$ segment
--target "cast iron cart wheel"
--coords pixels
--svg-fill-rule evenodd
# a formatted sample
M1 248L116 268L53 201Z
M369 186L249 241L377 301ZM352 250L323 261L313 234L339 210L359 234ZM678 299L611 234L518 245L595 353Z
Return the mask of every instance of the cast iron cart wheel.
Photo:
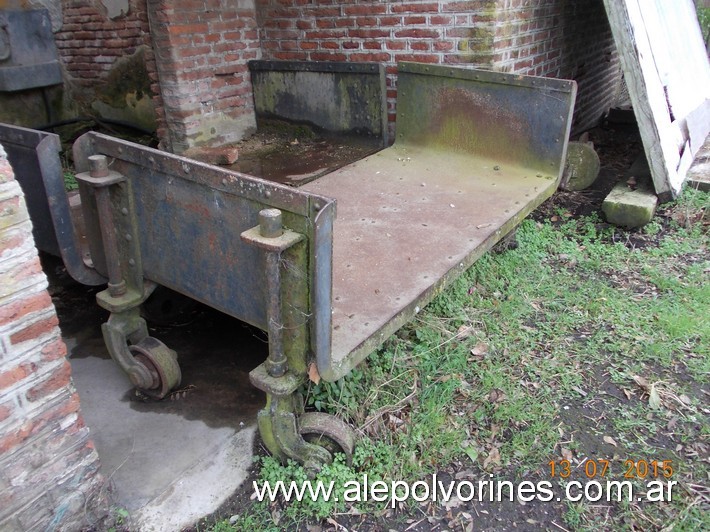
M333 456L338 453L344 453L346 458L346 464L351 465L355 442L355 433L349 425L335 416L320 412L308 412L301 415L298 420L299 424L299 432L304 439L308 442L323 447L330 452Z
M172 389L180 384L181 378L181 371L177 361L177 353L155 338L148 336L140 342L128 347L136 360L147 368L153 379L152 387L138 389L144 394L156 399L162 399Z

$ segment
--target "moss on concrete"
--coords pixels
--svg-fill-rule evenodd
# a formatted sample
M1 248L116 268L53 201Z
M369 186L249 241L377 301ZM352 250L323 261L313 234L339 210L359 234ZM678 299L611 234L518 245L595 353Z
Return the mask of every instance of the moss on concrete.
M620 226L625 227L630 229L640 227L650 222L654 215L658 200L657 196L648 188L643 186L633 190L625 183L620 183L611 191L602 204L602 210L608 222Z
M141 46L131 55L117 60L107 77L104 86L97 92L95 101L91 105L92 109L104 117L128 122L153 131L156 127L156 118L152 99L153 95L150 89L151 84L145 62L146 46Z
M568 146L565 170L565 174L560 187L568 191L577 191L586 189L595 181L599 174L600 170L600 161L598 156L593 147L590 143L576 142L569 142Z

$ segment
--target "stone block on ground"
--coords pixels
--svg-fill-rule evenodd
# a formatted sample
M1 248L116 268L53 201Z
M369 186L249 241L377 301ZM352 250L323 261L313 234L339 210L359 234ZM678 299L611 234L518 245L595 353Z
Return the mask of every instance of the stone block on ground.
M640 227L650 222L654 215L658 200L654 192L647 185L632 189L625 181L615 186L605 199L602 205L602 210L608 222L613 224L631 229Z
M704 191L710 191L710 162L705 162L693 165L688 172L688 185L692 188Z
M573 141L568 143L567 154L564 175L560 184L560 188L567 191L576 191L583 190L591 186L598 176L600 171L600 160L591 142L577 142Z

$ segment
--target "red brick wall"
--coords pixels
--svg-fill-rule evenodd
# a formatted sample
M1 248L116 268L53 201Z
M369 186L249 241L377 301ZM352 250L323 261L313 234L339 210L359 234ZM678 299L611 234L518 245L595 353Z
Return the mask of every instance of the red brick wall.
M513 72L577 79L579 88L574 128L578 131L592 126L614 101L621 76L618 60L602 0L377 0L131 0L129 14L110 22L101 11L99 0L71 0L64 2L65 24L58 36L58 43L69 73L85 85L97 84L116 58L131 53L139 44L149 43L156 54L145 57L151 78L158 121L158 135L164 148L179 154L194 146L227 144L240 139L254 128L253 107L247 61L253 58L324 61L375 61L387 64L387 90L389 119L394 129L396 94L396 62L407 61L468 65Z
M396 81L396 62L411 61L431 63L464 64L491 68L493 59L492 48L494 32L496 0L478 0L464 1L442 0L369 1L347 0L335 3L330 0L257 0L257 13L264 59L332 61L373 61L387 63L387 92L389 119L392 126L395 119Z
M378 61L388 64L388 106L390 122L395 120L396 78L396 62L413 61L447 64L459 64L520 73L576 79L581 86L575 122L577 130L588 127L608 109L617 88L620 72L612 37L601 0L582 0L573 2L565 0L425 0L379 1L347 0L335 3L330 0L256 0L263 58L290 60Z
M55 529L77 530L89 526L107 514L108 509L97 455L81 416L78 396L71 381L70 366L66 359L66 348L60 336L56 315L33 241L32 230L21 189L15 180L3 149L0 145L0 531L21 531L35 529Z
M100 1L84 0L63 0L63 23L61 28L55 35L60 56L68 75L80 86L91 87L100 84L117 59L134 53L139 46L146 44L150 45L149 28L145 0L130 0L128 13L124 16L111 20L104 11Z
M573 130L581 131L595 125L606 111L615 104L622 77L620 63L602 0L553 1L545 0L506 0L500 2L494 45L495 50L494 67L503 71L577 80L578 91Z
M176 153L182 153L193 146L227 144L238 140L255 128L251 82L247 66L248 60L258 58L260 53L256 20L252 0L148 0L158 80L163 103L159 110L165 117L165 123L159 130L159 136L164 147Z

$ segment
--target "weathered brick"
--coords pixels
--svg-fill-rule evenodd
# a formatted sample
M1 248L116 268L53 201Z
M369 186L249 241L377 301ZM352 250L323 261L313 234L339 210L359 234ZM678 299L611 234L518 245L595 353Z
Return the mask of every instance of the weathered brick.
M9 418L13 410L12 409L9 405L5 404L4 405L0 405L0 423L1 423Z
M398 38L427 38L431 39L440 37L440 33L438 30L430 29L422 29L414 28L412 29L407 29L403 30L395 31L394 36Z
M429 3L412 3L392 4L391 9L392 13L437 13L439 10L439 3Z
M34 340L50 333L56 332L55 329L58 325L58 320L56 314L52 313L49 317L40 320L29 324L18 331L11 334L9 338L11 346Z
M35 293L30 293L25 297L16 300L12 300L0 306L0 328L10 323L18 320L30 314L53 307L50 296L45 289Z
M71 379L71 368L68 362L64 360L60 367L44 380L29 389L24 396L31 402L37 401L61 389L70 385Z
M29 220L29 215L23 200L21 203L21 190L16 182L12 182L2 186L6 190L0 190L0 230L2 230Z

